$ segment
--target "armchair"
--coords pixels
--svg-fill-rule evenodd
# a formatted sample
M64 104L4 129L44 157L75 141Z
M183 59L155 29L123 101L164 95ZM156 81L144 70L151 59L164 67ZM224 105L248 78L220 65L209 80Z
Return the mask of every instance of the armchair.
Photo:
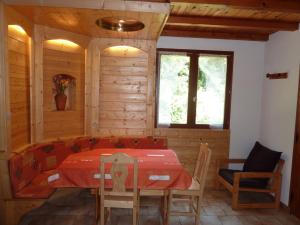
M271 167L266 170L270 171L258 171L254 168L250 168L250 171L247 171L247 166L249 166L249 161L263 163L261 159L263 158L266 160L270 161L270 157L263 156L263 151L266 151L265 147L261 145L257 142L252 151L247 159L229 159L221 160L217 161L217 188L220 188L220 185L223 185L226 189L232 193L232 209L253 208L279 208L280 204L281 184L282 176L281 172L284 164L284 160L280 159L281 153L277 152L267 149L268 153L277 154L273 161L274 161L275 169ZM269 193L274 194L274 202L262 203L255 202L253 203L239 203L239 196L240 192L250 192ZM237 170L225 169L230 164L244 164L243 170ZM259 153L261 157L253 157L254 151L256 155ZM257 150L258 146L261 149Z

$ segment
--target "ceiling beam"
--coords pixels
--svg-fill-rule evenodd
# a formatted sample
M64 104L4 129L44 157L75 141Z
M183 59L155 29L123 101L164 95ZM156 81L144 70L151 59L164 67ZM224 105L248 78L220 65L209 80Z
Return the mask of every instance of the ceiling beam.
M214 6L220 8L220 7L233 8L260 10L270 11L274 11L290 13L300 13L300 1L292 0L170 0L171 4L178 3L187 3L202 4Z
M161 35L162 36L184 37L201 38L225 39L241 40L260 41L268 41L269 39L269 34L248 33L236 33L228 32L208 31L200 31L180 30L168 29L164 29Z
M41 0L3 0L6 4L11 5L39 6L50 7L78 8L89 9L117 10L120 11L135 11L142 12L161 13L168 14L170 11L170 3L163 3L159 0L155 1L155 0L151 1L121 0L83 0Z
M299 26L298 22L288 22L272 21L260 20L238 19L229 18L213 17L198 17L192 16L194 17L188 16L170 16L167 22L167 25L188 26L194 25L198 27L203 27L226 28L234 28L246 30L245 29L268 31L293 31L298 30Z

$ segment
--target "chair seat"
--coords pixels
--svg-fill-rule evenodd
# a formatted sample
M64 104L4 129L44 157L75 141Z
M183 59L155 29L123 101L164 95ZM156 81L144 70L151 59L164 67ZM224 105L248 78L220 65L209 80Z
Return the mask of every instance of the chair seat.
M241 178L240 181L240 187L253 188L261 189L262 188L266 188L266 187L268 183L268 179L264 179L256 178L258 179L250 178ZM222 169L220 169L219 171L219 175L225 180L232 185L233 185L233 181L234 173L239 172L244 172L240 170Z
M125 196L104 196L104 207L119 208L133 208L133 197Z
M163 196L165 195L165 191L160 189L161 190L146 189L141 189L139 193L140 196Z

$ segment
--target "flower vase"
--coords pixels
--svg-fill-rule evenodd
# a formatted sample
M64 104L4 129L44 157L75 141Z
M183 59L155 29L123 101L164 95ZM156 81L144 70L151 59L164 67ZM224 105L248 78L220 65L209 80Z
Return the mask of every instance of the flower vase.
M58 93L60 94L56 94L55 97L55 99L56 107L58 111L64 111L65 109L67 98L68 97L64 94Z

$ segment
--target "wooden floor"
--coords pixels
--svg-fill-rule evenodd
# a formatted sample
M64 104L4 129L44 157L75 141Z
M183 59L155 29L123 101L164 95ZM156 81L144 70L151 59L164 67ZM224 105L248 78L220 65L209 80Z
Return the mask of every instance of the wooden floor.
M84 225L95 225L94 217L95 213L94 197L90 195L87 190L68 189L58 191L40 208L32 211L23 218L20 225L75 225L79 224ZM299 225L300 221L294 217L289 215L284 210L245 210L233 211L230 206L230 194L224 191L206 191L202 207L201 220L201 225ZM140 225L160 225L162 222L159 211L158 205L159 199L142 199L142 203L140 219ZM131 214L130 210L114 209L112 212L111 219L108 224L113 225L131 225ZM192 218L178 217L174 217L169 225L186 225L193 224ZM181 207L188 208L183 204L174 207ZM153 206L149 206L150 202Z

